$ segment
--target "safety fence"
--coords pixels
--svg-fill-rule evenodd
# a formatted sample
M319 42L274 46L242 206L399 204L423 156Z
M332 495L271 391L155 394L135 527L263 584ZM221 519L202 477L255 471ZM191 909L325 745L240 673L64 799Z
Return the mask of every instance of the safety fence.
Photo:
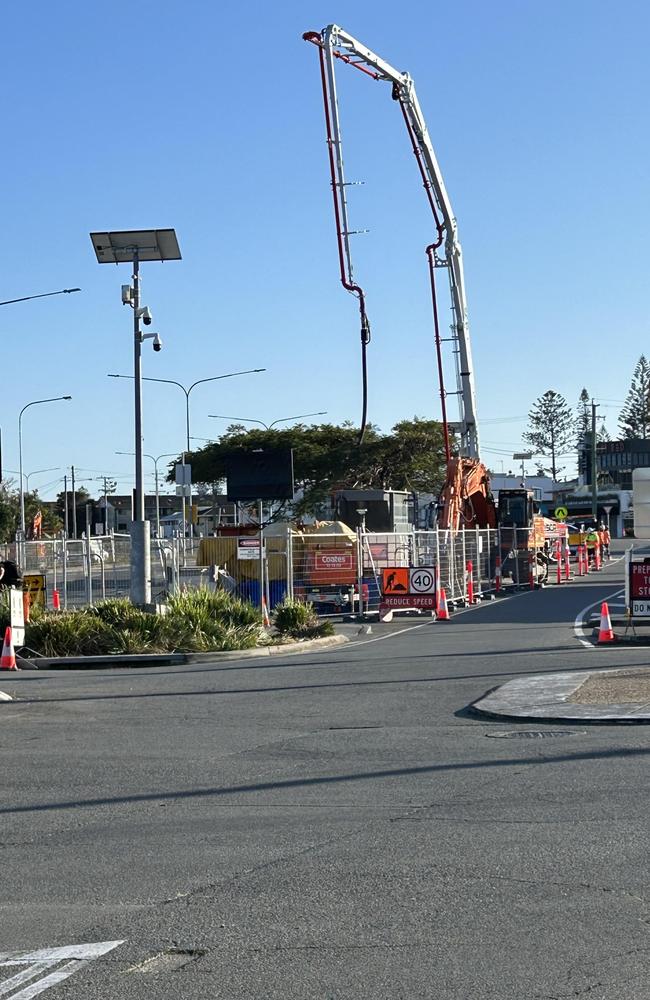
M151 539L152 600L159 601L184 589L220 586L255 604L260 604L262 588L269 610L287 595L312 603L321 616L380 609L385 575L398 568L429 568L436 577L436 593L443 588L450 605L462 605L510 588L535 588L545 583L560 584L596 565L584 555L576 565L576 551L570 551L565 540L546 539L533 528L466 529L456 532L437 530L384 533L356 532L339 524L334 532L330 527L296 531L286 525L272 526L265 531L260 559L259 536L204 538L190 559L181 539ZM62 539L18 543L0 547L0 558L15 560L33 597L52 607L56 601L62 608L83 605L110 597L129 596L131 580L131 536L114 534L78 540Z
M33 600L51 608L57 606L64 608L86 605L108 598L129 596L131 583L131 540L129 535L112 534L76 540L63 538L38 541L21 541L0 547L0 559L15 561ZM189 564L180 539L151 539L151 566L152 600L161 602L169 593L176 593L185 588L207 586L210 573L209 568Z

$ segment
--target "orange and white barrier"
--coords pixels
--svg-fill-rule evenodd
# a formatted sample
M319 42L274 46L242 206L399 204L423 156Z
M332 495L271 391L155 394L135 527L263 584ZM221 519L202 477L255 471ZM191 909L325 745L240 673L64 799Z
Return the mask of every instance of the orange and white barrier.
M437 620L442 621L450 620L450 616L447 604L445 589L441 587L439 602L437 612Z
M7 626L5 633L4 641L0 661L0 670L17 670L15 651L12 638L12 630L10 626Z

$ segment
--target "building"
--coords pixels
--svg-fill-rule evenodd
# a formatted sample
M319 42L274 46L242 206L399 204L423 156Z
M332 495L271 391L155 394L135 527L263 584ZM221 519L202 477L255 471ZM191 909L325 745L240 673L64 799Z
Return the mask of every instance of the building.
M617 441L600 442L597 446L596 461L598 483L603 486L608 485L623 490L632 491L632 473L634 469L650 467L650 440L631 438ZM587 482L591 481L589 468Z

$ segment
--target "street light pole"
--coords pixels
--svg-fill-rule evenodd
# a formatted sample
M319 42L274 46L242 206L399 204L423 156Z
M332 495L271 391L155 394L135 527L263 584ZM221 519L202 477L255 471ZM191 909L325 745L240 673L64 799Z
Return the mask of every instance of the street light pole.
M186 448L182 455L182 461L184 466L186 454L191 452L190 405L190 396L193 390L199 385L224 379L248 374L265 372L266 368L261 368L225 374L218 376L199 379L187 387L176 380L151 377L141 377L140 381L152 381L160 383L174 385L181 389L185 396L186 434ZM189 489L190 525L192 522L192 485L190 481ZM136 374L132 376L121 374L109 373L107 377L116 378L137 378ZM185 498L183 493L183 509L185 509Z
M26 528L25 513L25 494L23 486L23 467L22 444L22 418L25 411L32 406L63 400L69 401L72 397L70 395L62 396L32 401L23 406L19 414L18 427L19 449L19 474L20 480L19 484L20 490L20 516L21 530L24 536Z
M177 457L177 452L172 453L166 453L156 457L144 452L143 457L151 459L154 463L155 481L156 511L156 535L160 538L160 508L159 483L158 462L165 457ZM133 452L117 451L114 454L121 455L125 455L134 456Z

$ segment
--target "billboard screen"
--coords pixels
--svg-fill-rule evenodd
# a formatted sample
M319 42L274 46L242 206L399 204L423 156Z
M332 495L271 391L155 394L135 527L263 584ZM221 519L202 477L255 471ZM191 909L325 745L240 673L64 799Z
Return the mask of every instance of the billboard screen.
M292 500L294 496L293 467L293 449L268 449L263 451L243 452L229 456L226 460L227 498L230 501L279 500Z

